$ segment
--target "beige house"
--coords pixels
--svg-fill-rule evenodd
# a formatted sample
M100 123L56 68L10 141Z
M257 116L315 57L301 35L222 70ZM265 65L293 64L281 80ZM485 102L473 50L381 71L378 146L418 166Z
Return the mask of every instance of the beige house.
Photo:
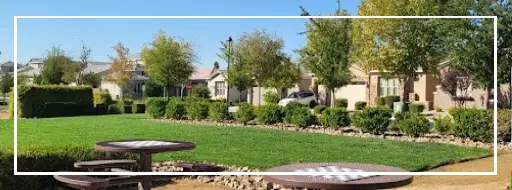
M211 97L213 99L228 99L228 88L227 83L228 85L227 79L228 75L226 70L215 70L209 77L207 83L208 88L210 89ZM241 92L234 87L230 87L229 90L229 101L232 102L246 102L247 100L247 90L245 90Z

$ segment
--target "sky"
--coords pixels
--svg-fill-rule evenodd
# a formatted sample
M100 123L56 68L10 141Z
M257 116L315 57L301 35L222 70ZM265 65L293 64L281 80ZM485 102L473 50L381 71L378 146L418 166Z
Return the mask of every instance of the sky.
M65 51L67 55L75 58L79 57L82 40L92 50L91 61L109 61L108 55L114 55L113 47L117 42L121 42L130 49L130 54L138 53L144 44L150 43L155 35L160 29L170 36L178 37L191 42L198 57L195 65L205 68L211 67L216 60L220 63L221 69L226 67L225 62L217 56L220 46L220 41L225 41L230 35L236 40L243 32L251 32L255 30L263 30L281 37L284 41L284 51L293 58L297 58L293 51L302 47L306 41L305 35L298 35L304 31L306 19L18 19L18 62L25 64L30 58L43 57L52 46L58 46ZM31 0L18 0L14 1L0 0L0 47L0 62L14 60L13 43L14 16L135 16L140 15L149 16L247 16L298 16L301 12L299 6L303 6L313 15L333 13L337 6L337 0L263 0L253 1L231 0L189 0L185 1L167 0L94 0L81 1L75 0L53 0L49 1ZM356 13L360 0L341 0L341 7L354 16Z

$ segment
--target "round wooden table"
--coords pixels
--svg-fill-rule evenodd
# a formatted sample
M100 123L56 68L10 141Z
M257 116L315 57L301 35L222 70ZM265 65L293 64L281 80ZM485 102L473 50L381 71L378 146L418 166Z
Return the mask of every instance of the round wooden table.
M142 172L152 172L152 154L156 153L174 151L190 150L195 148L195 144L191 142L162 140L157 140L138 139L134 140L108 141L100 142L96 143L95 149L100 151L113 152L117 152L140 153L140 167ZM151 188L151 176L145 176L142 184L144 190L147 190Z
M282 185L292 187L319 189L342 190L369 190L394 188L411 184L413 179L411 175L384 175L380 176L364 175L324 175L310 174L312 175L290 176L292 175L282 176L264 176L263 180ZM408 172L402 169L388 166L369 164L347 163L301 163L299 164L295 164L276 167L267 170L264 172Z

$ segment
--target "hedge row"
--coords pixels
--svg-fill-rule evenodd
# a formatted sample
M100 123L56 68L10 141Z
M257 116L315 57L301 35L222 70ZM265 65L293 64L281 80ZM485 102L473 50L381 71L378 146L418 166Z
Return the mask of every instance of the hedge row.
M42 172L71 171L80 171L72 167L73 163L82 160L120 159L138 159L138 155L118 153L98 152L89 147L74 147L64 148L42 147L33 147L29 149L18 149L18 172ZM58 185L52 176L13 176L13 155L12 151L2 150L0 153L0 190L6 190L17 189L22 190L45 189L56 189Z

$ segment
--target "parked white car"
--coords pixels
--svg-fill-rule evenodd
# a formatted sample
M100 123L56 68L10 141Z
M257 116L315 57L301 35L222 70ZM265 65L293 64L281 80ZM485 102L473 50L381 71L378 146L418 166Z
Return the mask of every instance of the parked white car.
M298 91L300 92L295 92L291 94L286 98L283 99L279 101L279 105L282 106L286 106L288 103L293 102L298 102L307 105L311 108L314 108L317 104L317 99L315 94L311 91Z

